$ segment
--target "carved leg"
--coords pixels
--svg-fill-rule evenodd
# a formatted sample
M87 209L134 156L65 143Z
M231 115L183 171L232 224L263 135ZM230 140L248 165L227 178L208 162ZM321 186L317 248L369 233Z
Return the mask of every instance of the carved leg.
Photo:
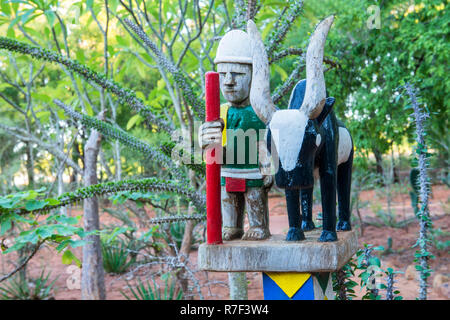
M245 203L243 193L239 192L226 192L225 188L223 185L221 189L222 205L222 220L223 224L222 231L222 238L227 241L232 239L241 238L244 232L243 230L244 210Z
M286 189L285 191L287 207L289 224L289 230L285 240L290 241L297 241L304 240L305 238L304 234L301 228L302 218L300 212L300 205L299 201L300 189Z
M249 223L250 227L244 234L242 238L244 240L260 240L268 238L270 235L269 227L268 204L268 200L267 189L263 188L249 187L245 193L245 199L248 216Z
M301 204L301 208L303 221L301 226L303 231L309 231L315 229L315 226L312 220L312 216L313 194L313 188L309 188L307 189L302 189L300 192L301 200L300 198Z
M319 241L324 242L337 241L336 226L336 170L323 170L320 177L321 191L323 218L323 230L321 235Z
M351 198L351 179L352 173L353 153L353 149L348 160L344 163L338 166L338 183L337 187L338 203L338 210L339 220L337 226L337 231L347 231L351 230L351 224L350 220L351 216L350 208Z
M336 224L336 198L337 176L337 159L336 149L337 147L336 130L329 130L325 136L325 149L320 158L319 169L321 194L323 225L323 230L319 240L321 242L337 241ZM332 119L328 118L324 121L324 125L332 127L333 126Z

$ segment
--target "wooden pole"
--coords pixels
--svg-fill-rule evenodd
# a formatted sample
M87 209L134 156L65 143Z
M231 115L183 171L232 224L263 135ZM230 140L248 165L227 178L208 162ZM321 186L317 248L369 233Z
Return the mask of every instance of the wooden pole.
M207 220L207 244L222 244L222 232L221 197L220 174L220 163L218 163L214 160L218 151L219 147L216 146L206 149L206 198ZM216 72L207 72L205 76L206 121L217 121L220 117L220 95L219 74Z

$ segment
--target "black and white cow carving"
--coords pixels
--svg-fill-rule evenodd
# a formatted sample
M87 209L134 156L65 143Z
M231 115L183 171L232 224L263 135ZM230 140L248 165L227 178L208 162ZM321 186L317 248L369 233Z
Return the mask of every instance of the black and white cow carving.
M325 41L335 16L329 16L318 24L310 39L306 55L306 79L299 82L294 89L290 99L289 110L278 110L270 97L270 73L267 56L260 36L253 23L249 22L246 28L251 37L253 51L252 88L250 94L251 105L258 116L268 127L268 150L278 165L278 170L275 174L275 180L278 186L285 189L289 222L289 230L286 239L290 241L304 240L303 230L310 230L314 228L312 220L312 194L314 182L314 169L318 170L321 188L323 219L323 230L319 241L337 241L336 230L350 230L350 201L351 173L353 158L353 143L349 132L336 118L332 109L335 98L327 97L322 65ZM336 191L339 202L339 222L336 227ZM303 214L303 221L300 212L300 201Z
M289 105L289 109L276 111L273 115L268 127L268 149L274 159L278 159L278 169L275 175L275 180L278 187L285 189L289 224L289 229L286 240L291 241L304 240L303 231L308 231L315 228L312 218L312 198L315 175L320 177L323 218L323 230L319 241L337 241L336 230L344 231L351 230L350 219L350 194L353 157L353 144L349 131L337 120L333 111L334 98L327 98L321 112L317 118L309 119L307 115L300 110L304 99L306 87L306 80L302 80L295 87L292 93ZM336 228L336 192L337 190L338 202L339 222ZM300 212L300 207L303 214L303 220Z

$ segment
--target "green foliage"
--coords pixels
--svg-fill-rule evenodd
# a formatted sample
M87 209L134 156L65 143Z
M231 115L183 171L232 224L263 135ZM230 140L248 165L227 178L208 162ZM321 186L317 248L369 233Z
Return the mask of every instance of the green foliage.
M360 279L360 287L367 287L366 293L363 297L363 300L368 299L373 300L377 300L381 299L378 289L376 285L375 272L381 267L381 263L378 257L372 255L372 251L375 250L381 251L385 249L381 246L377 247L373 247L373 245L368 244L364 244L364 249L360 249L356 254L357 259L357 263L356 268L362 271L358 276Z
M4 236L12 227L13 223L21 222L28 226L27 230L21 232L14 240L14 244L10 248L2 247L4 253L20 250L28 244L36 245L45 242L55 244L58 252L64 251L62 258L63 263L69 264L73 262L80 266L81 262L68 248L75 248L85 244L84 238L90 234L98 233L98 231L87 232L81 227L75 225L79 223L80 217L71 217L61 214L53 214L38 222L33 218L35 213L46 212L77 202L90 197L114 193L124 190L133 190L137 191L150 190L158 192L174 192L189 197L198 207L199 211L204 211L204 199L200 197L192 190L177 183L150 178L138 180L127 180L94 185L80 189L72 193L66 193L55 199L50 198L43 200L36 199L44 194L42 189L36 191L31 190L0 197L0 236ZM201 220L205 218L203 215L181 216L155 218L149 223L166 223L188 219Z
M448 252L450 245L450 239L449 241L450 236L450 232L442 230L443 229L437 228L433 228L430 233L431 241L433 243L433 247L440 251L447 252Z
M336 294L335 296L335 300L352 300L356 297L354 289L358 284L350 278L355 276L356 265L352 259L348 262L337 272L332 273L332 277L333 289Z
M28 45L29 44L5 37L0 37L0 49L4 49L13 52L29 55L34 58L44 61L62 64L71 70L75 72L87 80L94 82L103 88L110 91L118 97L121 103L124 103L129 105L141 114L152 123L156 124L160 127L170 132L172 127L154 115L150 107L146 106L142 100L136 96L136 93L130 89L124 88L112 80L107 78L106 75L97 72L75 60L62 56L49 50Z
M394 289L395 275L401 273L390 268L384 271L381 267L381 262L379 258L371 253L374 251L386 252L382 246L375 247L370 244L364 244L364 248L357 251L356 256L356 262L353 257L341 270L333 275L333 288L336 293L335 300L351 300L356 297L354 289L358 284L350 279L356 275L360 278L359 288L366 291L362 298L364 300L382 300L382 296L380 290L386 290L385 300L399 300L403 299L399 291ZM381 277L385 277L385 283L381 282Z
M164 281L164 290L162 293L160 287L156 282L154 278L152 278L152 285L148 280L144 284L138 277L137 281L137 285L134 287L128 284L129 290L131 291L132 297L127 296L122 290L121 292L127 300L131 300L133 297L137 300L183 300L183 292L180 290L176 291L176 282L171 280L169 284L169 278L165 276Z
M177 247L177 248L181 248L183 238L185 229L185 223L179 222L175 223L170 224L170 233L172 237L173 241L174 240Z
M44 219L37 219L33 213L44 210L48 207L56 208L60 205L60 200L52 199L38 200L37 198L43 195L43 189L31 190L8 195L0 198L0 236L5 236L7 232L11 230L14 223L20 223L26 226L25 230L20 232L14 239L14 243L11 247L2 246L3 253L7 253L20 250L29 244L35 245L39 245L45 242L55 245L57 252L65 251L62 257L64 263L70 263L74 260L79 266L80 262L68 249L70 247L75 248L84 244L84 237L95 232L85 232L83 228L76 226L79 222L80 217L69 217L63 214L58 213L51 215ZM26 217L21 214L27 213Z
M185 228L185 222L183 221L175 221L165 226L165 232L162 233L162 236L166 243L170 243L173 242L178 250L179 249L180 249L182 244ZM192 238L192 242L193 242L197 239Z
M300 0L296 0L291 3L287 8L287 12L282 17L275 22L276 26L272 28L270 33L267 37L265 41L265 45L267 53L269 59L272 59L274 54L280 49L278 45L279 45L286 36L288 31L291 27L297 17L299 17L302 11L304 1Z
M51 272L46 273L44 268L38 278L33 279L29 279L19 274L8 280L8 283L1 287L0 288L0 300L47 300L54 299L53 294L54 289L54 285L58 277L51 281L49 280Z
M103 266L106 272L111 273L117 274L121 274L125 272L136 262L134 257L130 256L130 251L129 253L130 246L126 244L124 240L106 241L102 239L101 244L103 260Z
M394 284L395 282L394 278L396 274L400 274L404 273L400 271L395 271L391 268L389 268L384 272L386 276L386 284L383 283L380 285L380 289L386 290L386 300L403 300L403 298L400 294L400 290L395 290Z
M305 3L305 18L296 35L287 39L292 45L307 37L307 27L331 12L336 13L336 19L327 39L326 52L339 62L340 67L328 71L325 75L329 95L335 97L337 102L334 108L340 118L345 119L354 140L357 158L375 150L384 153L390 148L391 143L402 144L405 140L412 142L414 135L410 112L404 112L398 107L393 106L400 92L398 87L413 78L419 84L422 91L424 103L432 115L429 135L432 145L438 152L440 167L448 167L449 151L447 140L448 123L450 109L448 96L450 81L447 76L449 55L448 26L450 19L450 11L445 9L446 2L441 0L426 0L415 2L402 0L386 1L357 0L345 1L325 0L320 2L309 1ZM367 9L374 5L380 9L380 28L368 28L368 22L374 12Z
M114 182L109 182L93 185L75 190L77 191L65 193L55 199L51 198L43 200L36 201L36 197L43 194L32 190L15 194L8 195L4 197L0 197L0 224L7 223L12 217L18 219L18 215L31 213L32 212L36 213L45 212L76 203L88 198L116 193L122 191L142 191L165 192L172 192L186 197L193 201L194 204L200 212L205 212L205 199L190 188L183 185L177 182L161 180L156 178L146 178L138 180L125 180ZM27 221L24 217L19 219Z
M368 223L379 227L385 227L383 226L394 228L404 228L415 221L415 218L408 218L401 220L398 219L397 216L393 210L391 210L391 212L386 211L380 208L376 205L374 205L373 210L376 216L379 220L380 221L379 223L375 222L372 222Z
M167 152L163 153L159 150L146 143L141 141L118 127L114 127L106 122L87 115L81 114L73 110L69 107L65 105L59 100L55 99L54 102L61 108L65 110L65 112L73 118L81 121L81 123L100 132L109 138L116 139L124 145L140 152L146 156L146 160L150 159L171 170L171 172L175 174L178 179L186 181L183 173L175 165L170 158L170 152L167 156ZM168 147L164 144L164 151Z
M154 53L156 57L157 63L173 76L174 80L181 88L181 92L189 105L191 105L196 116L201 119L204 118L204 114L205 106L203 100L198 98L190 84L190 82L182 72L173 63L168 60L165 56L159 49L155 43L147 36L140 26L136 25L135 23L128 19L124 19L125 23L138 35L148 48L150 48Z
M66 249L63 254L62 257L62 263L68 265L72 265L70 264L75 263L80 269L82 265L81 263L81 260L77 258L73 252L68 249ZM79 242L79 245L82 245L86 242Z

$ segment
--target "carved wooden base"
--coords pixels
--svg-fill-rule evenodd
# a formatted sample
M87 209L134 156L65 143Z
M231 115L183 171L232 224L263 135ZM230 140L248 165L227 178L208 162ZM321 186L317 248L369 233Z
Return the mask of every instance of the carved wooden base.
M318 241L322 229L305 232L306 240L297 242L287 242L284 235L273 235L266 240L254 241L232 240L219 245L202 244L199 248L198 259L198 265L201 270L225 272L295 272L299 273L330 272L337 271L345 265L356 252L358 248L357 231L338 232L338 241L323 243Z

